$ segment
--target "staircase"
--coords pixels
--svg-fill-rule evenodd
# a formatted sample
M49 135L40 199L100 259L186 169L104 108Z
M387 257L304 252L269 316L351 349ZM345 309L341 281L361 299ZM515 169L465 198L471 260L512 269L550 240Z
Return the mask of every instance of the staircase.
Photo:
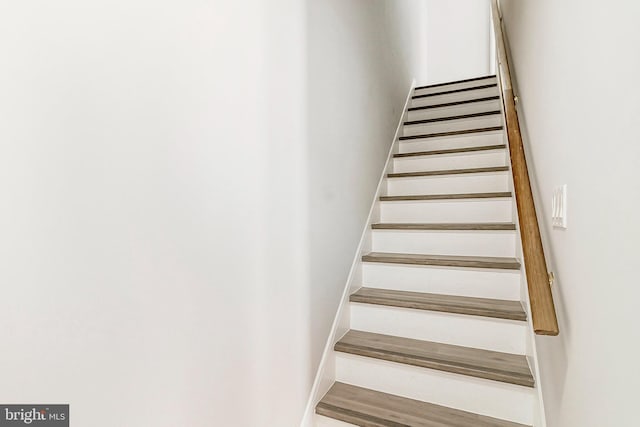
M532 364L531 328L524 302L526 293L519 255L520 245L514 222L516 218L499 92L495 75L444 84L419 87L414 90L393 155L391 172L386 175L370 232L370 250L362 255L357 283L346 307L350 329L336 342L331 355L335 368L335 381L315 407L317 426L347 426L509 427L534 425L540 412Z

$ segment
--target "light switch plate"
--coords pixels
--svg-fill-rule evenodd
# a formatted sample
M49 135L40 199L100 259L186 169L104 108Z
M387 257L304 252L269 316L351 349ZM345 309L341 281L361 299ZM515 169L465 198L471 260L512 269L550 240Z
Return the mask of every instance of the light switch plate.
M552 207L552 223L553 227L558 228L567 229L567 186L566 184L555 188L553 192Z

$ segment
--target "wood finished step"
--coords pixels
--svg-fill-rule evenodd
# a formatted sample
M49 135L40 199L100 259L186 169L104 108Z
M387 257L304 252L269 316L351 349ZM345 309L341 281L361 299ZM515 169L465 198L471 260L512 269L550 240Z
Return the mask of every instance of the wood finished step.
M440 170L430 171L410 172L396 173L391 173L387 174L387 178L398 178L421 177L434 176L468 174L498 172L504 172L509 170L508 166L498 166L496 167L486 167L476 168L456 169Z
M520 264L518 260L514 258L504 257L459 256L449 255L413 254L399 253L371 252L362 256L362 262L369 262L416 265L433 266L459 267L478 268L520 270Z
M441 137L463 135L478 133L492 132L495 131L502 130L504 126L492 126L494 127L489 127L469 129L458 130L452 131L440 132L428 134L423 134L407 136L403 136L398 139L401 141L411 140L418 139L424 139Z
M409 121L404 122L403 125L408 126L413 125L426 124L445 121L460 120L472 118L489 116L502 114L500 110L493 110L491 111L487 111L475 113L466 114L450 116L441 117L429 119Z
M495 100L499 100L501 98L498 96L491 96L485 97L477 98L466 100L450 102L430 105L417 107L412 107L408 108L408 111L415 111L429 109L444 107L454 106L480 102L487 101Z
M415 292L362 287L350 296L350 302L361 303L442 312L521 321L526 321L526 314L520 301L503 300L449 295Z
M335 382L329 390L316 406L316 414L360 426L397 427L528 427L524 425L430 403L398 396L339 382Z
M455 84L464 83L481 80L492 78L496 77L495 73L494 75L483 76L461 80L454 81L428 85L416 87L414 90L428 89L429 88L438 87Z
M466 193L444 194L416 195L383 196L380 197L380 201L390 202L391 201L419 201L442 200L476 199L497 198L504 198L513 196L511 192L488 192L484 193Z
M335 351L415 366L443 371L529 387L534 387L534 380L525 355L520 355L419 340L354 330L349 330L335 345Z
M372 229L386 230L419 230L448 231L482 231L505 230L516 230L515 223L374 223L372 225Z
M492 84L488 84L470 87L451 90L432 93L412 96L412 99L417 99L430 97L434 96L451 94L458 93L475 90L485 89L493 87L497 87L497 82Z
M488 151L502 149L506 149L506 144L495 144L497 145L480 146L457 148L415 152L405 153L400 153L394 154L394 158L413 157L420 156L433 155L452 154L483 151Z

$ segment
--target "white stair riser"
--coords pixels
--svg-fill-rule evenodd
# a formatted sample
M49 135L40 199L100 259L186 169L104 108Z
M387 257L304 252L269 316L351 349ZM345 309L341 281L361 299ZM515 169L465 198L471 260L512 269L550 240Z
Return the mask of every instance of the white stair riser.
M502 120L500 115L493 115L489 116L484 116L454 120L450 120L421 124L403 125L403 136L419 135L454 131L501 126L502 124Z
M463 148L504 144L505 142L503 131L489 131L489 132L428 138L412 139L399 141L399 153L408 153L424 151L429 151L446 149Z
M499 98L494 100L482 101L445 107L441 107L418 110L408 111L407 121L421 120L439 117L447 117L457 115L474 113L479 112L500 110L501 106Z
M534 391L530 388L429 369L336 352L336 375L338 381L400 396L429 402L475 413L520 423L531 425L533 420Z
M314 422L315 427L352 427L355 425L348 423L344 422L330 418L322 416L316 414L314 419L315 423Z
M418 177L402 177L388 178L386 181L387 188L386 195L435 194L467 193L480 192L504 192L509 191L509 187L508 172L494 172L461 174Z
M397 201L380 203L380 210L381 222L398 222L402 223L411 222L433 223L442 222L509 222L513 221L512 203L511 198L497 198L493 199L469 199L425 201Z
M498 89L494 87L469 91L452 93L452 94L437 95L424 98L416 98L411 100L410 104L410 108L417 107L441 104L446 103L462 101L499 95Z
M437 155L428 155L405 157L398 157L393 159L393 172L407 172L472 168L485 167L507 166L507 154L505 149L497 149L495 150L490 150Z
M381 252L427 254L473 256L515 257L516 253L515 247L516 243L516 235L514 231L431 231L409 230L405 231L391 230L373 230L372 237L372 251Z
M480 86L490 84L496 84L498 80L494 77L490 77L485 79L475 80L468 82L448 84L429 88L421 89L415 89L413 95L420 95L460 89Z
M414 339L430 341L517 354L525 354L526 350L525 340L527 331L526 322L483 317L395 307L369 304L351 303L351 328L355 330L397 336Z
M374 288L433 293L451 295L512 300L521 300L520 270L512 270L456 268L375 263L362 262L363 285Z

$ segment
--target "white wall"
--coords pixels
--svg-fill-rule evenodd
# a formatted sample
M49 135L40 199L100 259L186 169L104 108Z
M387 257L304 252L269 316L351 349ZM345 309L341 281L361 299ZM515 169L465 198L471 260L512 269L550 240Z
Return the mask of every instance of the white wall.
M0 28L0 319L3 347L0 357L0 402L70 402L73 425L110 426L290 426L298 423L386 153L411 79L425 72L424 41L423 3L419 0L334 1L252 0L248 2L151 0L38 1L1 3Z
M503 9L520 103L519 107L528 149L528 161L534 182L549 264L556 276L554 296L560 323L560 335L556 337L538 337L537 342L547 420L550 427L574 427L631 426L637 423L637 385L640 381L637 360L640 349L640 331L637 326L639 300L637 246L640 230L637 213L640 206L640 180L638 173L640 150L636 123L640 113L637 79L640 74L640 57L634 53L640 43L640 29L637 24L640 5L627 1L598 2L535 0L502 0ZM551 196L554 186L568 184L568 229L552 229L550 225Z
M417 82L426 81L427 77L429 60L428 55L428 31L427 26L428 11L427 2L420 0L388 0L384 2L385 24L383 37L388 45L386 47L387 62L391 69L391 84L395 84L396 96L401 99L401 104L405 101L407 93L407 83L415 78ZM399 119L401 110L395 119Z
M307 9L308 31L307 40L308 62L308 134L310 262L311 286L309 295L311 352L311 376L316 372L359 240L405 99L413 78L421 78L426 69L425 4L420 0L310 0Z
M427 40L428 60L427 81L418 81L419 84L437 83L476 77L490 74L492 62L490 32L490 7L489 0L427 0L428 18L426 26L427 30Z
M3 345L0 354L0 402L70 403L73 426L213 426L296 425L302 413L309 380L304 310L307 296L304 116L304 5L292 0L233 2L224 1L64 0L53 2L37 0L28 2L1 1L0 28L0 327Z

